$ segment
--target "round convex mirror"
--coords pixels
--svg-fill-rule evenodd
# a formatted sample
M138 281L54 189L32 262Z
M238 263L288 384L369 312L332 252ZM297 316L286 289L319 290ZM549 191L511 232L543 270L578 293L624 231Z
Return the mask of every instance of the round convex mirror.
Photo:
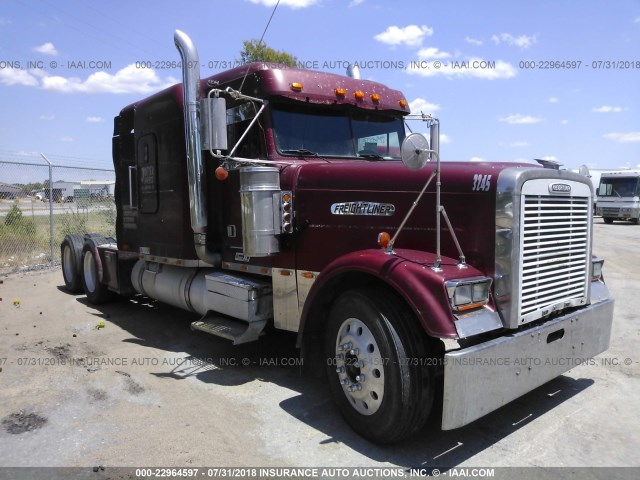
M401 157L402 161L407 168L411 170L418 170L424 167L430 158L429 147L429 143L423 134L416 133L412 133L403 140L401 147Z

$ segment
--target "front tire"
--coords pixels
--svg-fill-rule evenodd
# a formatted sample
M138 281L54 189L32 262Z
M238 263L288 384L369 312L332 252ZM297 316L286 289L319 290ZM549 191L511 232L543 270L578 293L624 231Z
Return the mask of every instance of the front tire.
M341 413L354 430L367 439L382 444L397 442L422 428L430 413L433 402L434 378L433 370L427 361L428 353L424 336L414 316L400 299L385 289L349 291L340 296L331 309L325 346L328 378L333 395Z
M612 219L614 218L607 217L603 217L603 220L605 224L612 224L614 220Z

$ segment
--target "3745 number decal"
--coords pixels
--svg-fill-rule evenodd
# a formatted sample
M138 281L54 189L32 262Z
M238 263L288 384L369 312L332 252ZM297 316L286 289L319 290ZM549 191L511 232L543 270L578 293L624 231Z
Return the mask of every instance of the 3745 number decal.
M491 181L492 175L475 174L473 178L473 182L472 191L489 191L491 185Z

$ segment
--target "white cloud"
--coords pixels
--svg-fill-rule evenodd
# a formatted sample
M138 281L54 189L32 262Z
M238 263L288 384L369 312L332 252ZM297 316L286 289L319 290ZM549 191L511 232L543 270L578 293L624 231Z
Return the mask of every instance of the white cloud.
M50 121L55 119L55 115L51 114L43 114L39 116L40 120Z
M439 105L431 103L426 100L422 98L418 97L409 103L410 110L412 114L428 113L436 111L440 109Z
M450 58L451 54L447 52L441 51L436 47L428 47L418 51L418 56L423 59L439 59Z
M541 157L541 160L547 160L557 162L559 162L558 158L554 156L553 156L548 155L546 156Z
M525 141L516 141L509 144L510 147L525 147L529 146L529 143Z
M610 133L603 135L603 138L621 143L640 142L640 132L628 132L626 133Z
M465 38L465 42L469 43L469 44L478 46L483 45L483 41L478 39L476 39L472 38L468 36L466 37Z
M475 157L471 157L469 161L472 162L485 162L486 160L480 157L474 156Z
M565 125L569 124L569 120L565 119L564 119L560 122L564 125Z
M97 116L90 116L86 118L86 122L89 123L100 123L104 121L105 120L101 117Z
M280 0L280 6L287 6L295 9L308 7L318 3L319 0ZM278 0L249 0L255 4L261 4L268 7L274 7Z
M492 63L486 61L480 58L474 57L468 59L452 62L447 62L441 63L439 68L435 68L431 63L425 66L429 68L420 68L423 66L411 65L406 71L410 74L415 74L427 77L431 77L440 75L452 78L477 78L491 80L512 78L517 74L517 70L510 63L499 60Z
M525 49L535 44L537 40L535 35L531 36L523 35L516 37L508 33L503 33L499 35L492 35L491 40L497 45L501 43L505 43L510 46L516 46Z
M34 70L0 69L0 84L9 85L19 85L37 87L47 90L65 93L113 93L118 94L123 93L146 94L152 93L176 84L178 80L172 77L161 79L153 69L139 69L132 64L112 74L102 71L91 74L84 80L77 77L52 76L43 70Z
M25 70L10 68L0 69L0 84L11 86L15 85L30 86L38 86L38 80L29 72Z
M54 56L58 55L58 52L54 45L50 42L48 42L44 44L33 48L32 50L39 53L46 55Z
M426 26L409 25L405 27L390 26L383 32L374 36L374 38L380 42L390 45L397 45L404 44L408 46L417 47L421 45L424 37L433 35L433 29Z
M592 109L593 112L602 113L619 113L628 110L628 108L626 107L613 106L603 105L603 106L595 108Z
M506 117L500 117L498 121L503 122L510 124L532 124L541 122L543 119L539 117L532 116L519 114L513 114Z
M43 89L67 93L130 93L145 94L160 90L178 82L175 78L169 77L162 81L153 69L139 69L132 64L112 74L101 71L92 74L84 81L76 77L46 76L41 79L41 85Z
M638 17L634 19L634 23L640 23L640 17Z
M363 3L364 3L365 0L353 0L349 3L348 7L351 8L355 7Z
M68 143L73 142L74 140L72 137L68 136L64 136L59 139L61 142Z
M548 103L558 103L559 99L555 97L551 97L547 99Z

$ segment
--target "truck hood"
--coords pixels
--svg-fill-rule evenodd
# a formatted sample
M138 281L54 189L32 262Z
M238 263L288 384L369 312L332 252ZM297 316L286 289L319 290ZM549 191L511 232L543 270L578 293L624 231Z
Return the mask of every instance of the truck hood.
M399 161L369 161L365 160L323 161L313 160L298 167L296 176L291 185L297 205L296 220L299 267L319 272L330 261L352 251L377 247L377 234L383 231L394 234L436 166L430 163L419 171L410 171ZM469 263L489 274L494 270L496 209L496 187L499 173L506 168L533 166L528 164L458 162L442 162L442 202ZM433 180L396 242L395 247L435 252L436 240L436 181ZM443 221L442 221L442 254L455 259L459 256Z

